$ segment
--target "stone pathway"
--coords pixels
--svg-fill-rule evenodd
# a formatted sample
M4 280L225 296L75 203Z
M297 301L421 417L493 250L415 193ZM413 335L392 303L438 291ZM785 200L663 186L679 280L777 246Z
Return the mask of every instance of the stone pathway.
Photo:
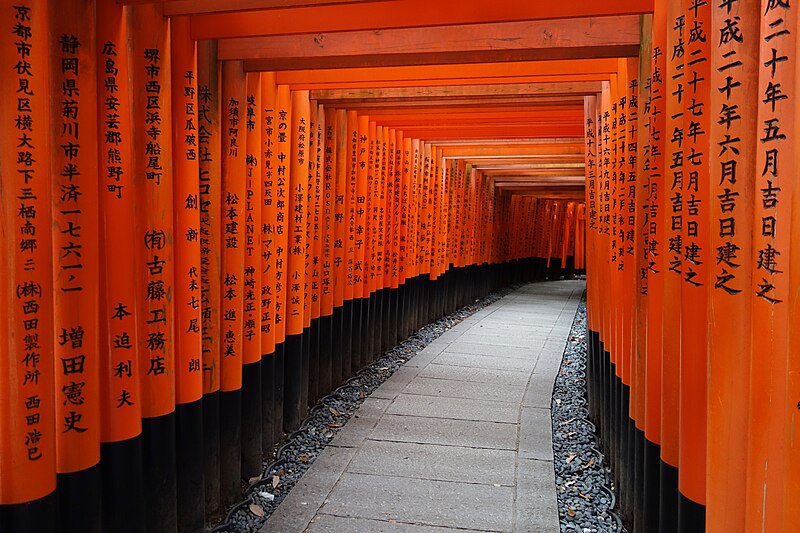
M552 389L576 309L584 289L583 280L528 284L471 316L439 337L378 388L366 401L316 461L260 531L282 533L375 533L518 532L545 533L559 531L554 478L550 407Z

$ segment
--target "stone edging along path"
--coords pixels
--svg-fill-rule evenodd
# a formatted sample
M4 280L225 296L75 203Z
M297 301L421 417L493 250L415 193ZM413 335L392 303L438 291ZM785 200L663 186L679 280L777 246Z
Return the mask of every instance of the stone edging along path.
M597 533L602 532L616 533L625 531L621 521L615 511L616 502L613 490L613 479L599 448L594 426L588 419L586 392L587 329L585 295L576 313L566 346L561 366L555 382L551 409L553 430L554 460L561 532Z

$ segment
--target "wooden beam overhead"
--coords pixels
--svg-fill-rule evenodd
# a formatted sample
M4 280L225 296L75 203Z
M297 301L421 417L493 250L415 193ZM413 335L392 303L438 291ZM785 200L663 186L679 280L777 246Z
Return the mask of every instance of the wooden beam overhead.
M224 1L216 0L165 0L164 9L166 15L185 15L205 13L220 13L241 11L272 10L284 8L293 8L329 5L362 4L388 1L386 0L228 0ZM132 0L126 0L122 3L127 3Z
M456 25L584 17L615 17L653 12L653 0L615 0L566 2L562 0L543 0L531 1L509 0L476 1L465 4L465 0L393 0L382 2L366 2L335 5L321 5L220 13L193 14L191 18L192 36L197 39L303 34ZM189 7L179 12L168 3L165 7L167 15L201 13L202 8L224 3L213 0L191 0L198 8L193 12L188 0L184 5ZM228 0L228 7L233 6L235 0Z
M481 169L481 172L486 175L497 178L517 178L524 179L532 177L574 177L584 179L584 168L549 168L521 170L507 169L509 170L499 169L491 170Z
M479 79L471 78L438 79L413 81L413 85L417 87L423 87L449 85L475 85L476 83L497 84L535 83L550 82L585 81L608 81L610 75L603 73L595 74L577 74L550 76L532 76L510 77L485 78ZM339 82L290 84L291 90L351 89L366 88L385 88L409 86L412 82L405 81L351 82Z
M585 147L581 144L553 144L545 145L523 144L500 146L437 145L444 158L467 159L480 162L480 158L509 157L550 157L563 154L572 157L584 157Z
M545 138L555 136L572 136L582 131L583 124L576 125L541 126L517 125L511 125L499 127L493 126L484 127L477 125L466 128L445 129L433 128L403 128L403 133L407 136L427 141L431 139L473 139L482 138L507 139L523 137L536 137Z
M486 103L495 100L503 100L509 97L558 97L562 95L583 96L597 93L602 87L602 82L581 81L579 82L559 82L515 84L426 87L410 87L355 89L331 89L312 91L310 95L312 99L324 104L349 106L351 104L376 103L390 103L411 100L428 100L432 99L451 100L466 98L479 98Z
M401 119L407 117L422 117L442 115L447 116L458 114L465 116L524 113L534 113L542 111L571 113L582 111L582 107L569 103L563 104L559 103L544 105L535 104L523 106L502 106L489 104L486 109L471 107L460 108L456 107L449 107L445 109L426 108L420 109L406 108L390 109L392 108L361 109L358 113L374 117L389 117Z
M427 108L440 110L449 107L463 107L487 109L493 106L506 106L516 104L523 106L528 105L538 105L549 102L568 103L573 104L583 101L583 95L573 96L512 96L489 99L482 97L455 97L446 99L436 98L421 99L415 98L393 101L370 100L365 102L350 101L342 102L327 102L327 106L335 108L340 107L356 110L385 108L395 109L402 108L422 109Z
M531 176L527 177L519 176L514 177L500 176L493 176L484 173L484 175L493 179L497 182L510 183L516 183L514 184L525 183L537 184L540 183L555 183L566 184L576 186L583 186L585 183L585 177L581 175L546 176Z
M582 136L576 137L525 138L509 139L500 140L491 138L477 139L464 139L430 140L433 145L451 147L454 149L459 149L498 150L503 150L510 147L515 148L522 146L537 148L545 148L557 145L577 145L584 146L584 140Z
M604 17L515 22L385 30L235 38L220 40L218 52L220 60L247 59L250 71L257 60L260 70L322 69L355 67L494 62L635 57L639 52L640 24L638 15Z
M277 83L290 85L362 82L403 82L436 81L452 79L475 79L482 80L499 77L554 76L577 74L586 74L609 75L617 72L620 63L615 59L587 59L581 60L546 61L531 61L527 62L436 65L422 65L395 67L356 68L277 71Z
M549 119L556 120L565 119L572 120L577 117L582 118L584 113L576 107L532 107L530 108L520 108L515 110L489 111L479 109L465 110L444 110L437 112L413 113L394 113L388 112L371 114L367 112L359 113L369 116L371 120L375 120L383 124L397 124L412 123L419 120L441 122L491 120L517 122L532 119Z
M474 168L488 174L495 174L506 173L509 175L517 174L518 175L527 172L535 173L539 171L554 171L558 170L575 173L573 172L583 171L585 165L580 163L560 162L537 162L535 163L499 165L489 166L477 165L473 165Z

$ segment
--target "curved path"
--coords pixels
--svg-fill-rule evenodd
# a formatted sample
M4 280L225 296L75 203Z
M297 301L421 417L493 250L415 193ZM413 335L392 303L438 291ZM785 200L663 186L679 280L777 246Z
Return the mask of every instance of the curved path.
M584 281L562 281L529 284L481 310L443 334L400 369L367 399L267 522L262 532L344 533L559 532L554 476L550 410L552 388L572 322L585 286Z

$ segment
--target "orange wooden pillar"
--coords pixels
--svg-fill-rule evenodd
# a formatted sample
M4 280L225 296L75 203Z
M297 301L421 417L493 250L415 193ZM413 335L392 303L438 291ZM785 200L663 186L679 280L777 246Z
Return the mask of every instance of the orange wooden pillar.
M286 341L284 427L285 431L293 431L298 428L303 417L302 403L303 381L308 377L303 375L303 337L305 269L305 245L306 241L305 210L308 181L308 161L305 155L305 146L300 147L300 135L306 136L309 121L310 104L307 91L288 92L288 87L279 86L279 115L288 107L286 127L281 131L282 119L279 118L279 146L285 157L284 163L287 167L287 214L285 222L288 239L286 251ZM280 136L283 130L286 134L284 145Z
M679 487L681 495L679 511L679 531L696 531L705 525L706 463L706 418L708 328L707 324L710 262L710 183L709 170L711 146L709 136L711 115L709 98L712 90L710 53L712 44L709 37L712 33L710 4L700 5L685 1L684 12L686 31L683 112L684 116L683 135L684 168L681 182L683 201L682 224L682 256L680 389L679 456Z
M242 284L243 301L242 334L243 341L242 372L242 463L241 478L246 480L260 474L262 469L263 426L262 339L262 258L263 249L261 224L263 199L263 160L262 151L263 115L261 77L260 73L247 73L245 77L245 101L242 107L242 132L246 133L245 148L245 196L243 202L243 232L244 266Z
M394 144L397 140L397 132L392 128L384 128L382 154L381 154L383 177L382 181L384 193L381 199L382 213L381 221L383 252L382 256L383 260L380 266L382 275L382 288L383 294L381 304L381 355L393 347L392 324L395 319L392 309L394 305L394 295L391 289L392 281L391 263L392 259L392 211L391 207L395 193L394 167L395 163L394 152Z
M338 371L334 364L335 357L334 350L334 286L333 273L335 268L333 250L334 241L335 181L335 126L334 121L335 113L332 109L324 108L323 151L323 180L322 203L321 234L322 243L320 264L321 272L321 295L320 314L321 330L320 347L321 369L320 386L323 392L332 391L338 383L338 376L334 380L334 368Z
M352 320L353 311L352 294L353 290L352 281L352 271L353 251L351 238L352 234L352 188L354 181L355 160L357 147L355 142L357 138L357 113L343 110L339 116L340 122L338 133L337 148L337 195L341 195L341 219L338 238L341 249L341 270L336 275L341 277L341 305L342 309L341 344L341 379L345 380L352 376L352 349L353 345Z
M345 245L345 241L347 237L346 210L346 197L347 185L346 168L347 123L345 110L341 109L335 111L333 119L333 132L334 136L333 145L333 175L335 196L333 234L333 286L334 296L333 303L334 307L333 320L333 374L334 386L337 386L349 377L350 361L345 352L344 326L345 318L344 299L347 271Z
M710 242L708 282L709 286L707 462L706 468L707 488L706 527L709 533L736 530L744 526L747 470L747 440L742 437L748 433L748 397L750 365L750 318L753 295L749 289L752 269L747 260L752 254L753 213L755 188L757 143L758 130L756 102L757 98L759 22L761 3L750 0L729 5L711 5L712 28L720 28L718 39L712 41L711 58L710 141L713 148L710 154ZM735 21L734 26L728 26L728 21Z
M354 335L358 332L354 339L352 365L354 373L361 369L368 361L370 355L370 341L373 337L375 324L372 318L375 314L370 304L369 275L367 271L368 259L366 253L368 248L372 248L374 243L370 242L372 235L367 233L367 196L368 182L370 178L368 166L370 162L369 151L371 141L369 116L359 114L356 125L357 137L356 141L355 180L353 243L354 247L353 278L354 291L353 314Z
M175 418L174 300L167 295L174 295L174 194L172 168L172 130L169 29L159 6L129 6L128 28L132 70L130 74L131 85L134 158L134 173L141 178L136 183L136 245L139 251L137 266L137 319L139 323L139 348L143 426L142 441L147 529L177 529Z
M645 530L657 530L660 495L661 393L662 324L665 265L664 222L661 215L666 208L665 179L667 173L666 142L666 59L668 51L666 47L666 3L659 1L655 5L652 21L652 37L650 62L642 61L642 65L649 65L649 93L646 106L649 111L645 122L640 122L640 145L645 154L639 158L642 178L646 183L645 188L638 188L642 197L638 204L642 206L640 230L643 234L644 245L642 270L643 282L642 290L646 291L644 317L646 324L644 389L645 387L644 428L645 433L643 510L641 523ZM643 80L640 75L640 89ZM640 104L645 100L640 96Z
M782 511L783 524L789 526L800 521L800 507L789 502L795 502L800 494L800 441L795 437L800 415L800 335L798 328L793 327L788 330L788 356L786 368L786 379L787 393L783 401L784 426L783 431L785 446L784 455L783 506ZM791 267L789 294L798 294L798 283L800 283L800 272L797 267L800 263L800 194L793 190L792 200L791 239L790 263ZM790 298L789 303L789 316L798 317L799 307L800 301L796 298ZM795 172L798 167L798 151L793 149L795 160ZM799 117L795 112L795 125Z
M663 191L664 205L660 219L663 227L662 250L664 254L662 335L662 373L661 433L662 434L659 525L661 531L678 531L678 479L679 447L678 436L679 412L678 408L680 369L680 330L681 314L680 297L682 274L683 249L682 245L683 205L682 181L685 175L684 168L684 120L683 105L687 88L684 67L685 54L684 43L689 31L685 29L685 19L681 4L678 0L666 0L666 20L667 42L666 51L665 146L666 168Z
M0 350L0 434L2 438L0 445L0 528L11 531L28 529L53 530L57 522L55 493L56 485L56 440L62 421L55 418L54 372L57 367L54 357L51 216L51 185L49 134L49 104L47 34L47 2L27 1L3 5L0 16L3 31L0 40L0 60L8 77L0 87L0 123L6 136L0 146L4 164L0 169L0 179L4 185L0 195L0 214L4 230L0 236L5 253L0 264L3 280L0 290L6 303L0 310L1 345ZM26 68L13 75L14 67L20 61L26 61Z
M99 252L100 260L100 330L101 430L101 456L103 476L103 529L144 531L144 502L141 460L141 418L139 348L136 308L137 250L128 244L136 241L135 227L129 222L135 219L135 196L133 170L133 144L130 101L128 36L124 7L102 2L97 7L97 42L103 44L96 50L98 65L97 82L99 107L98 118L100 194L99 200L100 214ZM126 495L115 489L120 479L124 479L132 492ZM129 395L130 402L120 403L120 398Z
M431 200L430 173L431 154L429 142L420 145L420 174L419 197L419 246L417 256L417 261L423 290L427 292L430 279L429 257L430 237L430 228L429 215ZM430 301L428 297L424 296L420 299L420 326L428 322L428 308Z
M798 16L797 6L783 2L762 2L758 64L757 109L757 142L751 255L749 259L752 276L750 291L751 302L750 423L748 432L747 479L745 526L746 530L786 531L796 527L794 523L784 523L785 507L796 505L796 494L789 493L790 499L785 500L787 444L780 436L796 430L784 427L787 411L797 411L798 397L787 398L787 374L790 352L787 332L797 328L797 317L789 314L789 302L798 297L790 292L792 241L792 208L798 171L796 89L798 71L796 65Z
M388 183L390 168L394 166L391 155L391 132L388 127L376 126L375 133L374 167L373 176L375 181L373 195L372 217L370 222L372 226L373 265L372 265L375 307L375 320L372 340L374 357L379 357L389 348L388 343L391 317L390 308L391 292L388 288L390 284L386 274L387 261L390 253L390 245L386 231L390 220L387 212L388 196Z
M429 262L432 296L429 311L429 321L437 320L442 314L441 307L441 297L442 281L440 274L439 254L440 248L441 182L442 161L440 156L441 150L436 146L431 146L431 162L432 168L430 182L431 191L430 218L430 245ZM485 241L480 244L485 246Z
M174 186L175 286L175 333L176 461L179 529L201 529L204 523L203 448L200 444L203 439L203 413L201 400L203 392L201 357L202 353L201 305L199 174L198 143L197 50L195 41L191 38L188 17L177 17L170 20L172 104L172 129Z
M278 158L278 111L276 73L261 73L261 106L263 111L261 117L263 201L261 215L262 247L261 264L262 298L261 303L263 416L262 421L262 449L265 454L270 453L273 446L280 441L283 431L284 335L284 324L278 317L283 300L282 284L279 275L279 262L285 247L281 245L285 237L282 224L285 206L285 181L279 170L281 162Z
M343 110L341 128L340 151L337 157L339 180L341 180L342 209L341 242L342 250L341 254L342 262L341 280L342 286L341 292L342 302L342 335L341 339L342 367L342 379L345 380L352 376L353 328L353 304L352 299L353 291L352 278L353 258L352 227L354 222L353 217L353 186L355 182L354 172L356 167L357 115L355 111L347 111Z
M304 222L304 234L305 239L302 252L304 268L304 278L302 288L303 334L303 360L301 390L301 411L304 417L308 411L312 376L311 377L312 360L316 358L312 337L312 325L311 307L312 293L311 248L312 244L311 229L311 215L313 211L313 197L312 193L315 169L315 137L313 132L316 128L316 103L309 101L309 110L304 124L300 124L295 147L299 161L304 159L306 170L305 193L303 206Z
M99 292L95 281L98 276L98 187L94 178L98 173L95 41L95 20L92 3L87 0L70 0L49 10L50 104L50 160L52 176L53 316L55 390L56 467L58 475L58 520L64 527L92 531L100 531L101 472L100 467L100 421ZM35 319L25 323L25 331L35 335L38 331ZM23 132L17 146L27 150L32 146ZM22 228L22 240L35 237L36 233ZM27 61L25 48L21 48L23 67ZM24 75L26 71L18 67L16 71Z
M627 435L623 436L627 443L627 450L623 459L628 465L627 479L625 480L627 516L633 523L636 508L637 482L641 476L644 444L641 438L641 418L637 417L641 404L640 387L636 379L638 367L636 353L636 294L635 225L637 186L638 126L638 91L639 61L635 58L620 60L619 95L618 101L620 110L619 127L619 208L619 253L621 264L620 281L622 289L620 341L624 368L625 384L623 404L628 411L623 415L627 418Z
M217 60L216 43L211 41L200 41L197 45L198 85L197 142L199 173L200 245L200 279L203 404L203 439L205 507L206 515L211 516L220 510L220 441L219 428L220 366L221 286L220 282L222 217L221 204L221 143L220 120L220 68Z
M313 140L313 148L308 156L313 163L313 172L310 171L309 210L309 231L307 235L309 247L310 276L308 284L310 292L310 322L311 357L309 383L309 405L313 404L330 390L321 388L322 351L321 340L322 324L321 317L322 275L323 205L325 112L322 106L312 102L313 128L309 133Z
M401 324L398 337L407 338L411 332L411 327L409 318L411 310L411 289L409 281L407 259L409 251L409 197L411 166L411 152L412 146L411 137L402 137L401 171L399 187L399 196L398 200L400 213L398 268L398 282L402 289L402 307Z
M289 355L286 340L288 333L288 304L287 289L289 282L287 252L289 245L290 216L288 203L290 194L290 139L291 103L289 87L279 85L275 91L275 102L264 102L265 107L274 109L275 146L272 150L274 154L275 185L273 194L275 205L274 237L275 261L275 285L274 289L275 309L274 319L276 350L276 385L275 392L280 407L279 434L287 430L287 367Z
M380 339L375 336L381 334L376 331L376 324L380 322L380 312L379 291L377 275L379 267L377 256L379 252L377 246L377 237L379 230L377 213L379 208L378 189L378 181L381 177L378 173L377 124L371 119L368 123L368 131L365 173L366 179L365 217L364 226L368 247L365 253L365 265L364 276L367 282L365 306L367 310L365 320L368 333L365 340L367 362L371 362L379 355L380 345ZM363 157L359 148L359 157Z
M221 116L220 120L221 138L222 189L221 198L222 220L221 237L222 258L221 279L221 335L220 454L221 500L224 506L232 504L238 495L241 478L241 425L242 421L241 400L243 353L243 332L244 284L246 185L246 98L245 75L241 61L223 61L221 67Z
M407 274L411 281L412 292L411 315L411 328L412 332L420 327L422 291L419 263L420 233L420 201L422 185L421 151L422 145L419 139L414 138L411 142L409 194L409 232L407 262Z
M391 255L387 259L390 279L388 283L394 296L393 304L390 313L391 326L390 331L390 343L397 343L401 340L403 308L403 292L401 287L399 267L400 249L401 202L402 186L403 151L403 136L401 131L394 130L393 152L394 170L387 178L387 194L388 204L387 209L391 211L390 223L385 227L390 240Z

